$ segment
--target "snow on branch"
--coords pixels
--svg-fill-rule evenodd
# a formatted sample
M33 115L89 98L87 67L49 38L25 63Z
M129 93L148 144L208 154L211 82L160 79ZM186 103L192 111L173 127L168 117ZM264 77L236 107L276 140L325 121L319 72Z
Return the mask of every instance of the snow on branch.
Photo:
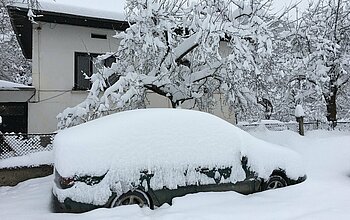
M64 128L113 112L145 107L147 99L147 90L151 90L156 93L169 99L173 107L177 107L186 100L198 100L202 106L212 106L214 93L226 94L227 102L232 106L235 102L236 96L230 94L243 88L249 88L250 79L258 72L261 60L271 54L271 36L264 6L258 0L254 0L249 2L243 1L210 0L200 1L183 0L179 1L171 0L131 0L126 2L126 14L130 27L124 32L116 35L121 41L118 49L114 54L116 61L111 68L104 68L91 77L92 85L87 99L77 106L58 115L59 127ZM104 83L112 75L119 79L111 85ZM250 99L241 103L250 103Z

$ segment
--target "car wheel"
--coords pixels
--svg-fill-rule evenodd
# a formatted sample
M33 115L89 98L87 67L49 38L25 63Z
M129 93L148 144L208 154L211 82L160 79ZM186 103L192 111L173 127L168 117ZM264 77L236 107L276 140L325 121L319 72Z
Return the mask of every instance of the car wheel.
M272 175L266 182L263 187L263 190L267 190L281 188L287 186L287 182L286 181L283 177L276 175Z
M136 204L140 206L138 207L150 207L150 202L149 198L146 193L140 190L133 190L135 191L130 191L120 196L115 198L111 203L111 208L124 205L132 205Z

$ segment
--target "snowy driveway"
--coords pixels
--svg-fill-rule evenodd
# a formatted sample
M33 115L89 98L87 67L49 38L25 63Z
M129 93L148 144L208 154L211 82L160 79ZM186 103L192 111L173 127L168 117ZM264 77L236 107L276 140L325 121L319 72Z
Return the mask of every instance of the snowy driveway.
M175 199L173 206L164 205L156 210L142 209L135 206L122 207L113 209L101 209L82 214L58 214L50 213L49 206L51 192L52 176L24 182L15 187L0 187L0 219L4 220L11 219L85 219L160 219L173 220L198 219L202 220L243 218L248 219L328 219L350 219L350 133L331 132L319 131L308 133L305 137L301 137L295 133L287 131L281 132L274 132L262 131L253 134L259 138L288 147L297 151L304 157L308 176L307 181L301 184L281 189L253 194L248 196L241 195L234 192L214 193L199 193Z

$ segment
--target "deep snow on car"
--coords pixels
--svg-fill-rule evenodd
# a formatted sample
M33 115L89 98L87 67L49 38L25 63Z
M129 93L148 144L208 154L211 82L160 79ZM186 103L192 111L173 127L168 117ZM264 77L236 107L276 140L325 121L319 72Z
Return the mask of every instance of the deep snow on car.
M100 207L114 207L122 205L135 204L152 208L167 203L171 204L172 198L192 193L210 191L235 191L247 194L269 189L278 188L304 181L306 177L303 168L299 155L288 149L265 142L252 136L229 123L211 114L191 110L171 109L145 109L117 113L74 127L65 130L56 135L54 142L55 158L55 183L53 189L53 199L55 211L72 212L81 212Z

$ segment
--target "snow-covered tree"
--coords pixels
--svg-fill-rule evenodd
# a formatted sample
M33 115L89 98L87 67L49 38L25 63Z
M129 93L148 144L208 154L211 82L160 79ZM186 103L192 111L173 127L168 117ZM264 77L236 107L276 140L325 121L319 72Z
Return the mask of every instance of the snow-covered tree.
M145 107L146 92L150 90L169 99L173 107L177 107L188 100L194 100L197 107L204 109L210 109L215 102L213 98L215 92L223 95L228 105L243 110L248 109L253 102L255 106L257 102L255 94L249 89L259 72L259 63L271 54L271 34L269 30L269 20L265 18L270 1L248 0L250 1L224 0L206 0L202 1L180 0L129 0L126 4L126 14L130 27L124 32L120 33L115 36L121 40L119 48L114 54L107 54L100 57L100 61L110 56L115 56L116 60L110 68L102 67L98 73L91 75L92 86L86 99L76 107L68 108L58 116L60 128L72 126L115 111Z
M314 82L316 89L320 91L323 97L327 112L326 116L329 121L336 122L337 118L337 99L342 90L349 86L350 70L350 28L349 24L350 18L350 0L322 0L310 6L303 15L303 19L298 26L296 30L294 41L296 47L297 59L300 64L298 70L307 81Z
M19 46L15 35L12 29L9 16L7 12L6 5L11 1L5 0L0 0L0 52L0 79L12 81L24 84L31 84L31 75L30 71L31 63L26 59L24 57Z
M287 56L291 54L285 52L289 50L288 39L290 21L281 16L278 18L270 18L274 21L271 25L271 30L273 34L272 47L271 55L268 59L264 59L260 67L261 72L256 79L256 84L257 100L261 107L254 110L258 110L258 119L269 119L272 117L276 119L281 119L277 115L281 110L281 106L286 102L285 94L287 86L289 72L288 65L286 65ZM286 12L292 9L293 8L287 8Z
M327 102L327 97L332 97L338 99L337 107L343 114L349 107L344 90L349 87L345 85L348 81L348 67L349 63L348 54L348 43L342 39L335 40L334 33L339 31L348 36L349 29L344 23L348 18L348 1L320 1L309 8L300 19L294 20L278 19L278 28L273 29L275 34L271 59L267 63L267 67L262 70L269 73L266 78L258 81L264 87L263 95L273 102L274 110L271 116L277 119L285 121L293 120L295 106L299 104L303 105L306 116L306 120L327 120L326 115L330 121L331 98ZM342 71L335 71L333 66L342 66ZM336 86L338 93L332 93L333 84ZM337 13L343 14L336 18ZM338 82L334 83L336 78ZM338 22L334 21L338 18ZM339 65L336 63L343 63Z
M347 86L340 90L337 98L337 114L339 119L347 121L350 121L350 86Z
M292 5L285 9L283 14L275 15L269 19L272 21L270 26L272 34L272 47L271 56L267 59L262 60L260 63L260 73L256 75L255 81L257 101L260 105L259 108L252 108L252 112L245 117L247 118L255 120L272 118L284 121L294 120L294 110L299 99L293 87L295 76L298 76L298 72L296 71L295 58L291 41L293 34L292 30L295 25L295 21L289 19L286 15L297 6L296 5Z
M297 37L295 31L297 21L287 21L281 22L283 28L274 42L273 59L271 75L272 80L267 91L275 105L275 111L273 114L274 118L284 121L295 120L294 111L297 105L303 105L306 115L306 121L322 120L324 117L325 107L322 92L316 82L305 73L305 66L303 63L303 57L299 54L303 49L303 45L300 45L298 41L296 41Z

